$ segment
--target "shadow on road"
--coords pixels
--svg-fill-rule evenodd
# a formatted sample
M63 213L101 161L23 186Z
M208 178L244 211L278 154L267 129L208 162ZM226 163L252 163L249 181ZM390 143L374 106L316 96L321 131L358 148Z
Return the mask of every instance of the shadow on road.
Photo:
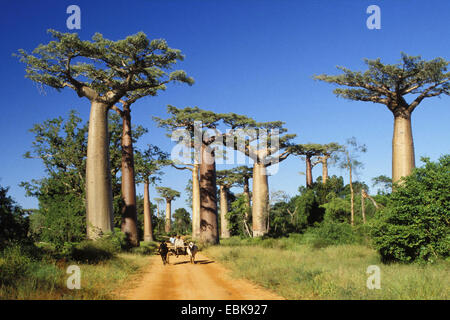
M194 262L196 263L194 264L208 264L213 263L216 261L208 260L198 260ZM183 261L179 262L171 263L173 265L188 264L191 262L189 261Z

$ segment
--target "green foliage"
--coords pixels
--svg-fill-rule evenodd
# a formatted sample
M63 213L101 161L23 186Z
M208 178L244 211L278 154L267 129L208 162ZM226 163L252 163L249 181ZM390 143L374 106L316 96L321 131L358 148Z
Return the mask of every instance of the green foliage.
M434 261L440 258L448 257L450 252L450 155L444 155L436 163L427 158L421 158L425 165L419 168L414 169L410 176L403 178L402 182L394 186L394 190L389 199L386 208L382 210L373 226L372 235L374 245L379 251L384 261L400 261L404 262L423 261Z
M91 100L96 99L112 105L126 94L155 95L158 90L165 90L168 82L182 82L193 84L193 79L188 77L184 71L178 70L167 73L178 61L182 61L184 57L179 50L170 48L164 39L157 39L151 40L142 32L129 36L122 40L114 41L105 38L98 32L92 37L92 41L80 39L77 33L63 33L53 30L49 30L54 40L46 44L42 44L35 48L31 54L20 48L17 55L26 66L26 77L35 82L60 90L66 87L72 88L81 97L85 96Z
M0 254L0 284L5 285L10 285L14 284L17 280L25 276L27 273L32 260L24 251L21 246L17 245L7 246Z
M312 228L308 229L307 233L309 233L309 243L315 248L320 248L332 245L357 244L363 244L366 238L367 228L362 226L357 228L353 227L348 223L344 223L329 221L325 221Z
M245 218L246 211L249 217L249 221L251 221L251 217L250 208L248 208L247 200L244 194L240 194L231 204L229 212L227 213L226 218L228 221L228 225L230 232L231 236L239 236L244 237L248 235L245 230L244 220ZM249 227L251 230L251 226L249 223Z
M174 223L173 224L173 231L177 233L178 234L187 234L191 233L192 226L192 222L190 217L190 213L184 208L179 208L174 211L173 216Z
M160 195L163 198L167 200L165 201L172 201L180 196L180 192L179 192L168 187L156 187L157 191Z
M119 252L123 249L127 247L126 235L116 228L114 232L107 233L101 238L95 241L90 240L86 240L72 247L70 253L69 260L73 260L77 262L92 264L96 264L103 261L112 259Z
M436 58L432 60L426 61L419 56L409 56L402 52L401 57L401 62L396 64L383 64L379 58L374 60L364 59L369 69L364 72L359 71L355 72L343 67L338 67L343 73L337 76L321 75L315 76L315 79L351 88L338 88L333 91L337 96L352 100L362 101L366 101L385 104L394 114L401 113L411 113L423 99L430 97L438 96L442 94L450 94L450 72L446 72L449 62L442 58ZM404 97L409 94L414 95L413 101L408 104ZM402 103L397 103L401 97Z
M22 241L26 239L29 225L28 219L24 216L24 212L16 203L11 197L7 195L9 189L0 186L0 250L9 242L13 240L18 241Z
M139 247L135 247L131 249L131 252L142 255L151 255L155 254L159 246L157 242L141 242Z

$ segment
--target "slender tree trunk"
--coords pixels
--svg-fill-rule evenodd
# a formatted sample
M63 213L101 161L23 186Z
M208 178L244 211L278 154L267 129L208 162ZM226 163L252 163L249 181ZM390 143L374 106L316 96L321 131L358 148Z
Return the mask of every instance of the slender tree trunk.
M354 226L354 193L352 181L352 167L349 156L347 153L347 160L349 172L349 180L351 195L351 225Z
M249 215L251 208L251 201L249 185L249 178L245 177L244 180L244 193L246 201L246 210L244 213L244 219L243 221L245 230L250 238L251 237L252 237L249 226L248 225L249 219Z
M199 164L194 164L192 172L192 197L193 195L192 204L192 235L193 239L200 239L200 197L199 174Z
M228 226L228 221L226 217L226 216L228 212L228 199L227 195L228 189L224 186L220 185L220 206L221 226L221 237L224 238L229 238L230 236L230 232Z
M165 232L168 233L171 231L171 200L167 199L166 200L166 210L165 227Z
M152 223L151 206L149 194L149 183L145 181L144 186L144 241L152 241L154 240L153 233Z
M306 187L311 189L313 181L312 178L312 170L311 157L307 156L306 157Z
M363 221L363 225L364 224L366 223L365 210L365 204L364 189L362 189L361 192L361 209Z
M398 182L401 177L410 175L415 165L414 147L413 140L411 122L411 115L407 114L405 114L394 116L394 130L392 144L392 178L393 182Z
M255 162L253 169L253 194L252 217L252 221L253 237L263 236L267 231L267 219L269 212L269 199L268 178L266 173L266 169L264 164Z
M323 184L327 184L326 183L328 179L328 167L327 163L328 159L327 157L323 157L321 158L322 168L322 180Z
M113 217L112 194L111 177L109 155L108 113L108 106L102 103L93 101L91 107L89 126L86 167L86 204L87 226L87 235L89 239L95 239L107 232L113 231Z
M250 198L251 198L250 195L249 182L249 178L245 178L244 181L244 185L243 192L245 196L247 205L249 209L251 207ZM247 214L246 215L247 217Z
M139 242L137 228L136 190L135 183L134 160L132 139L131 132L131 113L129 107L124 105L122 116L123 121L122 140L122 170L122 197L124 204L122 211L122 219L121 228L122 232L126 234L129 242L132 246L139 246Z
M202 143L201 150L200 179L200 238L202 242L213 244L218 244L219 242L217 206L217 199L216 192L217 188L216 181L216 171L214 150Z

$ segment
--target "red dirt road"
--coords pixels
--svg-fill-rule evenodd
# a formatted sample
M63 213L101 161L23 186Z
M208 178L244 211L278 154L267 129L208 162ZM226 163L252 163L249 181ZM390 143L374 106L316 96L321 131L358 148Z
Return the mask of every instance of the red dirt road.
M144 271L144 275L138 280L129 282L125 287L118 295L118 299L139 300L282 300L283 298L244 279L235 279L230 277L230 272L217 262L211 260L199 253L196 258L196 264L190 264L188 256L170 256L170 265L163 266L160 256L151 256L151 262Z

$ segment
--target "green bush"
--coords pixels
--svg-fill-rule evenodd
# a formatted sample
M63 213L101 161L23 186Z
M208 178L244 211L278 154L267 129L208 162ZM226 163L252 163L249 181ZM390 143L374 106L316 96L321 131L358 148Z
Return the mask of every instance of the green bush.
M445 155L436 162L432 162L427 158L421 158L425 165L420 168L416 168L410 176L403 178L402 183L395 186L386 207L379 214L374 222L371 234L374 246L379 251L384 262L394 261L409 262L417 261L426 262L431 262L437 259L448 257L450 252L450 155Z
M316 248L320 248L332 245L355 244L361 244L366 242L368 232L368 228L364 226L353 227L349 224L330 221L324 221L313 228L309 228L304 235L304 242L311 245Z
M77 245L73 248L70 256L71 260L83 263L92 264L96 264L103 261L108 260L114 257L115 253L114 247L108 242L99 240L97 241L86 240Z
M154 255L157 250L159 246L158 243L148 241L150 242L141 242L139 247L134 248L131 250L134 254L135 253L143 255Z
M32 260L22 248L21 246L17 245L12 245L5 248L0 254L0 284L5 285L13 285L28 274L30 265Z

